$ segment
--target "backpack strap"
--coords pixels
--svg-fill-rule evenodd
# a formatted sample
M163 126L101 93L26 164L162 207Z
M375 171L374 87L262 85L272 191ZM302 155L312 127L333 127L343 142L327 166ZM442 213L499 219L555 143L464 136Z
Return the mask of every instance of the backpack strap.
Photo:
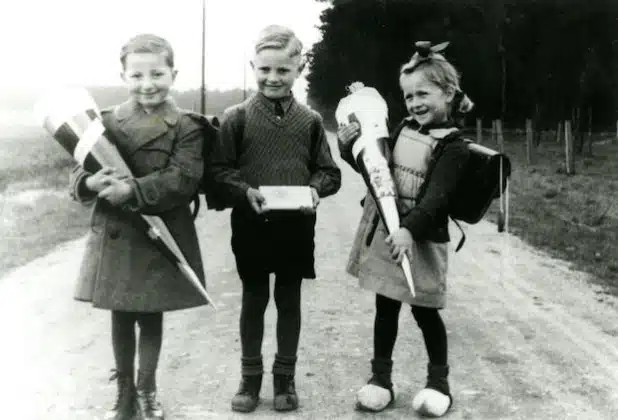
M202 156L206 156L209 155L210 148L212 147L212 143L217 134L217 128L206 116L190 110L182 110L182 114L186 115L199 124L203 129ZM200 194L202 187L200 184L200 189L195 193L192 199L193 206L192 215L193 219L196 219L201 206L199 194ZM177 135L180 125L176 123Z
M237 105L236 111L237 113L237 126L238 130L234 134L234 140L235 144L236 156L238 157L241 148L244 135L244 131L246 123L246 110L243 103Z

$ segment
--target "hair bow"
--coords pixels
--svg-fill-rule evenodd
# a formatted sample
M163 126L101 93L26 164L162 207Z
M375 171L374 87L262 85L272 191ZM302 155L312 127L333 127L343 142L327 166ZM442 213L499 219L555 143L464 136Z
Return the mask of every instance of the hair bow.
M401 72L407 74L413 71L422 63L434 59L445 60L444 56L439 53L445 49L449 44L449 42L443 42L432 46L430 41L418 41L414 43L416 51L408 63L403 66Z

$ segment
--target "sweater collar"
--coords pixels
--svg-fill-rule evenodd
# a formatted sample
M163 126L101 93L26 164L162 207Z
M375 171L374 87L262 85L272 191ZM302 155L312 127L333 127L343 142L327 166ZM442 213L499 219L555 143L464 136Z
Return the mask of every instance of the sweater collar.
M293 102L294 102L294 98L293 93L287 96L279 99L273 99L266 97L262 92L258 92L256 96L259 101L263 104L274 114L275 112L275 106L276 102L281 103L284 111L284 115L288 113Z

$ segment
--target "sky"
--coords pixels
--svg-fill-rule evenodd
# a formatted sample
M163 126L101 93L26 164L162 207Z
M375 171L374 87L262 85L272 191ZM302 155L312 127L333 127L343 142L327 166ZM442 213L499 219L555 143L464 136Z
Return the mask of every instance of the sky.
M0 7L0 46L3 58L10 60L0 65L0 88L10 87L43 89L66 85L121 85L119 55L120 47L135 34L144 32L155 33L169 40L174 48L176 67L179 71L175 88L184 89L200 87L201 79L202 0L20 0ZM327 5L311 0L206 0L206 83L209 89L225 90L234 88L255 87L249 63L252 55L252 45L259 30L268 24L281 24L292 28L307 48L320 39L319 15ZM296 96L301 102L305 100L306 82L302 76L293 89Z

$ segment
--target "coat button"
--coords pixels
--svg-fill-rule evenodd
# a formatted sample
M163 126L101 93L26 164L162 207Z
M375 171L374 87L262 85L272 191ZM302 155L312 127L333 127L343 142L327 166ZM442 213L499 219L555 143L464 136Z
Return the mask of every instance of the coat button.
M156 201L158 194L155 192L157 191L149 190L146 193L146 198L149 202L153 202Z
M120 236L120 232L118 228L113 228L109 230L109 237L112 239L116 239Z

